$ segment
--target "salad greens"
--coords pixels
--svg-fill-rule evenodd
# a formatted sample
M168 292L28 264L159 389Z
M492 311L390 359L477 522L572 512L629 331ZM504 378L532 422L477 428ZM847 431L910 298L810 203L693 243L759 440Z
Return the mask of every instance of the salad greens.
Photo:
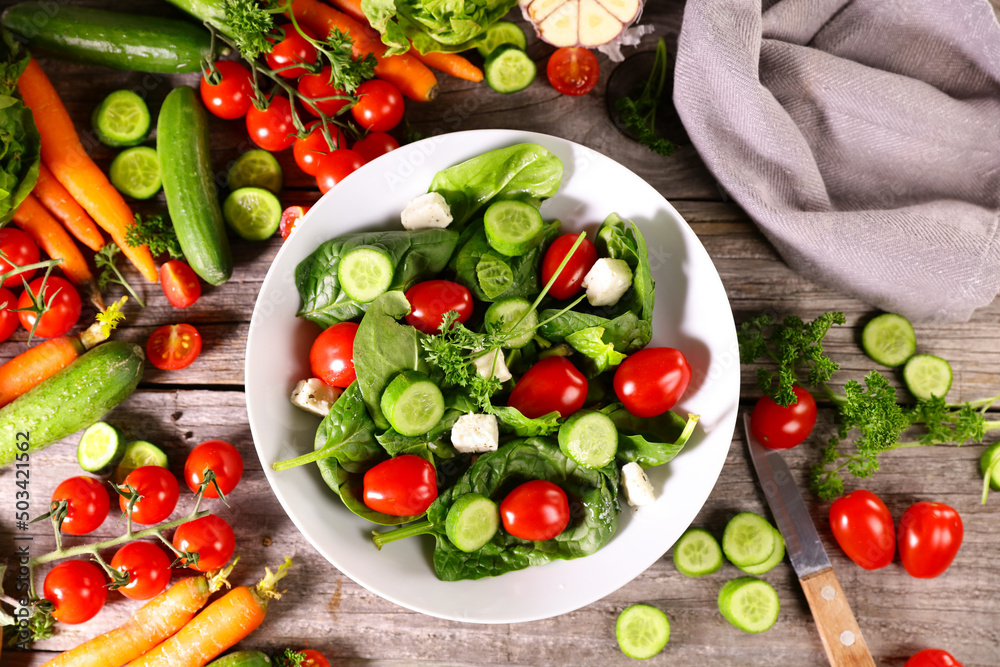
M30 110L26 107L17 91L17 81L27 65L30 56L15 42L8 30L3 30L0 36L0 227L9 222L25 197L31 192L37 180L40 162L40 138Z
M455 271L456 281L468 288L478 300L489 302L511 297L531 298L540 291L541 262L544 256L544 249L559 230L559 222L545 226L542 243L526 253L515 257L504 256L492 250L481 222L478 222L468 229L474 230L471 235L459 248L450 262L450 267Z
M500 19L517 4L516 0L452 0L448 3L437 0L362 0L361 8L372 27L382 33L382 42L387 45L386 56L404 53L410 49L410 41L420 53L437 52L457 52L474 48L487 28Z

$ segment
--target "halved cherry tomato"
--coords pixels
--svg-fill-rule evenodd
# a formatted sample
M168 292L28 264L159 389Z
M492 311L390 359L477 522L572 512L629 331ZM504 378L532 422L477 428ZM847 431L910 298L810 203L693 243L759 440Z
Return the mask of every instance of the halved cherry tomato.
M201 97L207 109L216 116L225 119L233 119L245 116L251 107L254 97L251 73L243 64L230 60L218 60L213 65L218 70L219 81L214 84L210 82L207 76L203 75L200 85L200 91Z
M232 444L219 440L209 440L198 445L189 453L184 465L184 478L190 491L196 492L204 480L206 471L210 468L215 474L215 481L224 496L232 492L242 478L244 468L242 456ZM219 494L215 484L208 484L202 497L209 498L218 498Z
M224 520L212 514L183 524L177 528L172 539L173 546L181 552L198 554L197 562L187 563L187 559L182 559L182 563L199 572L206 572L220 568L229 561L235 551L235 535L230 525Z
M314 342L310 350L310 365L313 375L331 386L345 388L355 381L356 377L353 356L354 341L359 325L353 322L340 322L329 327L320 334Z
M160 281L165 295L172 306L180 309L188 307L197 301L201 294L201 286L197 275L189 265L180 260L171 260L160 266Z
M0 287L0 342L7 340L16 330L19 323L18 313L16 311L18 300L10 290Z
M292 146L296 137L296 130L292 117L291 104L286 96L274 96L266 109L260 110L255 106L251 106L246 115L246 125L251 140L262 149L274 152L284 150Z
M116 589L126 597L136 600L146 600L156 596L164 590L169 582L172 559L155 543L136 541L124 545L114 554L110 566L114 569L129 575L129 583Z
M108 490L95 478L84 476L76 476L68 479L59 484L52 495L52 501L67 500L67 514L61 525L62 532L72 535L84 535L96 530L106 518L110 509Z
M627 357L620 365L615 373L613 384L617 396L629 413L642 418L654 417L662 414L671 409L678 401L688 386L691 376L691 368L683 354L677 349L666 347L654 347L643 349Z
M588 384L584 375L565 357L553 356L538 361L518 380L508 399L508 406L516 408L526 417L536 418L557 410L561 418L565 418L582 408L588 391Z
M587 94L596 86L599 76L599 64L595 55L588 49L581 47L563 47L556 50L549 58L546 70L549 83L561 94L573 96L581 96Z
M378 464L367 471L363 478L363 501L366 506L375 511L394 516L415 516L424 513L437 497L436 473L433 465L422 457L411 454L403 454Z
M904 667L963 667L963 665L948 652L940 649L924 649L913 655L905 664Z
M195 361L200 354L202 347L202 342L200 334L192 325L186 324L163 325L152 333L147 343L146 350L148 359L153 366L161 370L176 370L185 368Z
M458 322L464 323L472 316L473 304L471 292L461 284L445 280L428 280L415 285L404 294L411 305L411 311L406 317L407 323L426 334L436 334L446 313L453 310L458 312Z
M814 398L807 390L799 386L794 386L793 390L797 399L796 403L785 408L766 395L758 400L751 414L751 430L754 436L766 447L773 449L788 449L796 446L805 440L813 430L817 416L817 410Z
M54 604L53 617L58 621L69 624L81 624L93 618L103 607L107 598L106 577L101 568L93 562L82 560L68 560L58 564L46 575L43 585L43 597Z
M895 529L892 517L884 502L875 494L866 490L857 490L834 501L830 508L830 524L834 537L846 555L859 566L867 570L874 570L884 567L893 561L895 550Z
M32 281L18 299L18 309L24 309L32 305L30 293L48 305L48 309L39 319L35 312L19 310L18 317L23 327L29 331L38 319L35 335L42 338L54 338L68 333L80 318L82 307L80 296L73 285L63 278L51 275L46 278L38 278Z
M569 260L550 289L549 294L558 299L567 299L576 295L582 287L583 279L597 260L597 253L594 244L585 238L573 253ZM542 281L543 285L549 282L577 239L578 234L566 234L555 239L546 251L542 265Z
M387 132L397 126L404 116L404 100L399 90L392 83L379 79L372 79L359 85L356 91L359 100L351 109L352 114L357 123L366 131L377 132Z
M330 667L330 664L324 656L317 651L310 649L305 649L298 652L303 656L301 667Z
M349 175L365 164L363 158L353 150L345 149L339 149L330 153L321 159L318 166L316 176L317 184L322 193L327 192Z
M349 103L350 99L325 99L323 98L349 97L345 91L334 87L331 83L331 67L327 66L318 73L307 73L300 78L297 87L298 92L302 98L306 111L314 116L319 117L321 112L332 119L339 111Z
M293 155L298 166L308 175L316 176L321 159L338 148L346 148L347 140L341 129L329 124L328 129L334 145L330 146L322 130L322 125L318 120L305 127L309 133L305 138L297 137L293 145Z
M270 52L265 55L269 67L277 72L282 78L296 79L305 74L309 71L302 67L294 67L295 64L315 64L317 57L317 51L313 45L289 23L277 27L277 31L282 31L285 36L278 41L279 37L276 33L267 39L273 43L277 41ZM311 38L315 38L311 33L302 29Z
M963 523L957 511L943 503L925 502L916 502L906 510L900 519L898 526L898 544L901 563L906 571L912 576L918 578L933 578L942 574L952 563L961 545L964 534Z
M129 485L140 497L133 506L131 517L132 522L144 525L150 525L158 523L170 516L177 504L179 496L179 486L175 477L168 469L157 466L142 466L129 473L119 488L124 492ZM119 496L119 505L122 512L127 512L129 501L123 496Z
M521 539L532 541L541 541L551 539L559 535L567 527L570 517L567 495L558 485L546 480L533 480L515 487L501 502L499 510L504 529L510 534Z
M38 247L34 240L25 232L17 228L7 226L0 229L0 274L6 273L15 267L21 267L39 262L40 256ZM30 280L37 270L34 269L8 277L1 285L8 288L22 285L24 280Z
M311 206L290 206L284 209L279 226L279 232L283 240L287 239L291 232L295 227L298 221L310 210Z
M352 150L358 153L367 163L387 153L400 147L398 141L390 135L383 132L372 132L358 141L352 146Z

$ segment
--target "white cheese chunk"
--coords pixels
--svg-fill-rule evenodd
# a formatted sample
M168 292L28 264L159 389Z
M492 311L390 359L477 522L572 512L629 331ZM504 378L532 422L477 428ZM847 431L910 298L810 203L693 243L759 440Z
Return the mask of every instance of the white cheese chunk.
M328 385L318 378L312 378L299 381L293 390L290 399L293 405L311 413L324 417L328 414L333 404L339 397L344 390Z
M411 230L433 228L446 228L453 220L448 203L440 193L430 192L419 196L412 200L401 213L401 221L404 228Z
M630 462L621 467L621 482L624 489L627 501L630 506L639 507L653 503L655 499L654 490L645 472L638 463Z
M491 451L495 451L498 447L499 434L497 418L493 415L481 414L467 414L459 417L451 430L451 442L457 452L462 453L481 453Z
M496 348L474 359L473 364L480 375L486 378L493 376L497 377L501 382L505 382L513 378L505 363L505 359L501 350Z
M597 260L585 277L582 284L586 291L587 299L591 306L610 306L616 304L632 284L632 272L625 260L617 259L602 258Z

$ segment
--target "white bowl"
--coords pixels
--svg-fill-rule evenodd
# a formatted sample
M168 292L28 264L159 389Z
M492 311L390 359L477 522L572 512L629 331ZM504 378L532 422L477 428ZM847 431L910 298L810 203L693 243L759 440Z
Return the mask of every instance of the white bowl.
M734 319L721 280L704 248L684 220L656 190L620 164L579 144L537 133L501 130L478 130L433 137L400 148L359 169L319 200L279 251L263 283L253 313L246 351L246 395L250 426L265 473L281 505L304 536L333 565L362 586L404 607L442 618L469 622L504 623L537 620L572 611L612 593L645 570L666 552L692 522L714 486L728 452L735 425L739 393L739 362ZM393 543L378 552L369 537L373 525L351 513L323 482L314 464L275 474L270 464L311 450L318 419L290 405L289 394L297 381L309 375L308 350L319 328L294 316L301 302L294 285L294 267L324 241L349 232L399 227L399 213L412 198L426 191L435 172L492 149L530 141L552 150L565 164L560 192L541 206L545 219L562 219L565 230L594 229L612 211L638 224L647 240L656 286L652 344L683 350L693 369L692 383L675 411L702 416L692 441L672 462L648 471L657 495L656 502L637 511L624 505L616 535L603 549L588 557L536 567L476 581L446 582L436 579L430 559L434 539L426 536Z

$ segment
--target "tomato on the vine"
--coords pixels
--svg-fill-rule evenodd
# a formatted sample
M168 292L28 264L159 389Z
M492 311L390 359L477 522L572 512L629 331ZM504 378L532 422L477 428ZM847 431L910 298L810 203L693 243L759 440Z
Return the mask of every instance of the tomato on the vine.
M99 480L85 476L76 476L61 482L56 488L52 496L52 501L67 500L67 513L61 525L62 532L72 535L83 535L95 531L103 522L109 513L110 505L108 491Z
M375 511L394 516L413 516L423 514L437 497L436 473L433 465L422 457L411 454L404 454L382 462L369 469L363 476L363 502L369 508Z
M856 490L834 501L830 508L830 523L833 534L837 542L846 555L859 566L867 570L874 570L884 567L893 561L895 550L895 529L892 517L884 502L875 494L866 490Z
M308 649L304 649L298 652L302 655L301 667L330 667L330 664L324 656L316 650Z
M787 449L797 446L809 436L815 426L817 411L815 400L808 390L796 385L793 389L797 401L788 407L782 406L766 395L758 400L751 414L751 430L756 439L769 449Z
M8 226L0 229L0 274L8 272L13 268L25 266L39 262L40 256L38 247L34 240L26 233L20 229ZM33 269L9 277L3 281L2 286L8 288L21 285L23 280L30 280L37 270Z
M510 534L521 539L532 541L541 541L551 539L559 535L567 527L570 517L567 495L558 485L546 480L533 480L515 487L501 502L499 510L504 529Z
M316 177L321 159L333 151L347 146L347 140L342 130L335 125L328 125L328 130L334 145L330 145L323 132L322 123L315 121L305 127L308 133L306 137L297 137L294 142L293 149L293 155L297 164L303 172Z
M404 101L401 93L392 83L379 79L372 79L362 83L355 92L359 99L351 109L352 114L357 123L366 131L377 132L387 132L397 126L404 116Z
M192 325L187 324L163 325L155 330L147 341L146 351L148 359L153 366L161 370L176 370L185 368L195 361L200 354L202 347L202 342L200 334Z
M179 485L175 477L168 469L157 466L142 466L129 473L120 488L125 492L125 486L130 486L140 498L134 503L131 516L132 522L144 525L156 524L166 519L176 507L179 497ZM129 501L123 496L119 496L119 505L122 512L127 512Z
M255 106L251 106L246 115L246 125L251 140L259 147L267 151L276 152L287 149L293 145L296 137L296 129L293 121L291 104L288 98L283 96L275 96L264 110L259 109Z
M160 282L167 300L173 307L181 309L189 306L196 302L201 294L201 286L198 276L190 266L181 260L171 260L160 266Z
M588 391L588 384L584 375L565 357L551 356L537 362L517 381L508 399L508 406L516 408L527 418L537 418L554 411L558 411L561 418L565 418L582 408Z
M963 665L948 652L941 649L936 649L931 648L924 649L915 654L905 663L904 667L963 667Z
M205 572L220 568L229 561L235 551L235 535L230 525L220 517L210 514L204 517L180 525L174 533L172 544L178 551L198 554L197 563L188 564L184 558L181 562L196 571Z
M329 385L346 389L356 378L353 356L354 341L359 325L353 322L340 322L327 328L317 337L310 349L310 366L313 375Z
M597 261L597 252L593 243L584 238L572 255L549 290L549 294L558 299L567 299L573 297L580 291L585 276ZM578 238L579 234L566 234L555 239L546 251L542 265L542 284L548 284L564 259Z
M270 68L283 78L296 79L309 71L303 67L296 67L295 64L315 64L318 55L316 49L293 25L289 23L277 27L276 31L283 31L284 37L275 43L278 38L277 34L268 38L274 45L271 51L266 54L266 60ZM313 38L312 34L303 29L304 33Z
M218 82L213 84L209 80L207 74L203 74L200 84L201 97L207 109L216 116L225 119L235 119L246 115L252 105L254 96L251 73L242 63L230 60L220 60L213 63L217 72Z
M326 193L349 175L365 164L360 155L349 149L338 149L323 157L318 164L316 176L317 184L322 193Z
M314 116L319 117L321 112L330 118L335 117L341 109L347 105L350 101L345 90L334 87L331 82L331 66L326 66L318 73L307 73L300 78L296 88L302 99L303 103L307 112ZM323 99L342 97L345 99Z
M93 618L103 607L107 598L106 578L103 570L97 564L84 560L68 560L58 564L46 575L43 585L43 597L54 604L52 615L57 621L69 624L81 624Z
M617 396L629 413L642 418L654 417L663 414L674 406L686 390L691 378L691 368L682 352L673 348L665 347L649 347L632 354L621 363L615 373L613 384Z
M0 287L0 342L7 340L16 330L19 323L19 319L18 314L15 309L17 308L17 299L11 291L4 288Z
M48 308L39 319L36 313L28 310L19 310L18 317L23 327L29 332L38 320L35 335L42 338L52 338L64 335L70 331L79 319L82 309L81 299L75 287L62 277L51 276L37 278L29 283L27 288L21 295L18 301L18 309L26 309L32 306L31 294L40 302L47 304Z
M916 578L933 578L942 574L952 563L961 545L964 535L963 523L957 511L946 504L922 501L914 504L907 509L899 520L897 541L901 562L907 573Z
M458 312L457 322L465 323L471 316L473 311L473 302L471 292L461 284L445 280L428 280L415 285L404 294L412 309L406 317L407 323L426 334L437 334L445 314L453 310Z
M171 559L159 545L148 542L136 541L124 545L114 555L110 564L111 568L129 575L129 583L117 589L126 597L136 600L146 600L156 596L165 589L170 579Z
M279 233L283 240L286 240L300 219L310 210L311 206L290 206L284 209L279 225Z
M206 487L203 498L218 498L220 488L224 496L233 491L241 479L244 467L242 458L238 450L230 443L220 440L209 440L198 445L189 453L184 465L184 478L190 491L196 492L204 480L206 471L210 468L215 475L215 482L219 489L214 484L210 484Z
M559 93L571 96L581 96L587 94L596 86L599 76L599 64L596 56L588 49L581 47L563 47L556 50L549 58L546 70L549 82Z
M355 143L351 148L364 159L366 163L371 161L382 155L399 148L400 146L397 140L390 135L383 132L372 132Z

